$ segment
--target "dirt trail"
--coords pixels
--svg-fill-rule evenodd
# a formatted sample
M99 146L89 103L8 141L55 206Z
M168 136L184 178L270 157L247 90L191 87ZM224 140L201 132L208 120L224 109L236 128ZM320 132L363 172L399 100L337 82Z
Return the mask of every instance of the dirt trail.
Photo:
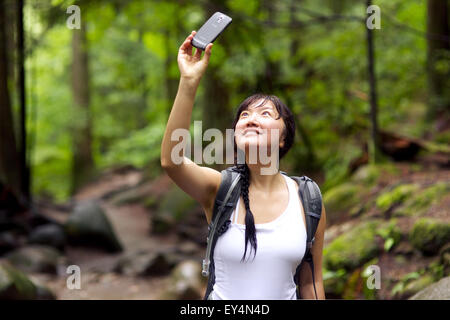
M79 247L67 247L65 253L66 265L79 265L81 272L81 289L68 289L66 283L69 276L64 269L58 271L59 276L52 276L41 274L31 274L33 279L44 284L52 290L59 300L98 299L106 300L113 299L157 299L165 287L168 280L168 276L156 277L130 277L113 272L113 268L121 256L140 250L151 251L174 247L178 240L176 234L158 236L150 234L150 211L138 204L131 204L119 206L115 206L107 200L99 200L106 193L136 184L140 178L140 173L132 172L127 174L112 174L84 188L74 199L78 201L95 199L99 201L124 248L124 252L113 254L94 249ZM59 214L59 221L67 219L67 213L52 212L53 218Z

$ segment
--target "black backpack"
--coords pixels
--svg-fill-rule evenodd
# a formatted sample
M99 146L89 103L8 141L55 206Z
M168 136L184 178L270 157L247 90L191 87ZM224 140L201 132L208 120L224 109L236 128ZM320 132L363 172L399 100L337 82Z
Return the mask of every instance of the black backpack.
M222 235L227 230L230 223L230 218L234 208L240 196L240 190L241 186L240 181L241 175L236 166L233 166L221 171L222 181L217 193L214 206L212 219L208 229L207 246L205 258L202 264L202 275L209 278L204 300L206 300L211 292L215 282L214 255L214 250L218 237ZM317 295L315 285L313 260L311 250L315 238L314 236L321 216L322 208L322 198L320 190L316 183L306 176L298 177L292 175L292 179L296 180L299 186L299 195L302 202L305 214L307 237L306 251L301 263L297 266L294 281L297 286L297 299L301 299L299 287L299 273L301 265L305 260L309 264L311 269L315 295L317 300ZM286 172L280 171L284 175L288 176Z

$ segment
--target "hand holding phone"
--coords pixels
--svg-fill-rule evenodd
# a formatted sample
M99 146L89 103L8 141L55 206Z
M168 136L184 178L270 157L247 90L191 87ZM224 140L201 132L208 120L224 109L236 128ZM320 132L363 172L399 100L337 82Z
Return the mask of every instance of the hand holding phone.
M198 82L204 73L208 65L211 54L212 43L208 44L205 50L205 54L201 58L202 52L200 49L196 49L196 53L193 55L193 48L191 42L195 35L197 31L192 31L190 35L186 38L182 45L180 46L177 59L180 72L181 76Z
M232 21L232 18L220 12L215 12L205 23L199 30L195 35L191 42L192 46L193 46L201 50L205 50L208 44L214 42L217 37L225 30Z

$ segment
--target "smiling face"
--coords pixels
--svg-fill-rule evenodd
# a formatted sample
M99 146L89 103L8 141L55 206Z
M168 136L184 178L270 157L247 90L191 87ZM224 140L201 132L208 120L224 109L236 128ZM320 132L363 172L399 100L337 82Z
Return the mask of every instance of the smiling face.
M267 146L268 153L274 147L282 148L284 144L284 140L285 124L273 103L269 100L259 99L253 103L246 109L242 110L235 127L235 138L236 144L239 149L244 150L248 153L250 146L258 147ZM276 131L278 131L278 137L276 146L272 145L272 135L276 135Z

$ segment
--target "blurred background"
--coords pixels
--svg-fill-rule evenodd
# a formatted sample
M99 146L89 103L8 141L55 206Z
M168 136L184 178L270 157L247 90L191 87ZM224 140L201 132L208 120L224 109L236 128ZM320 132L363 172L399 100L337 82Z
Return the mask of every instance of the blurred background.
M450 0L287 0L279 1L259 0L176 1L102 0L78 1L50 0L0 0L0 299L202 299L206 286L200 268L206 245L207 222L201 207L173 183L160 168L160 143L179 83L177 56L179 46L191 31L199 28L216 10L233 17L233 22L215 42L209 66L197 92L191 124L200 119L204 130L215 127L224 132L231 124L238 105L256 91L276 95L294 112L297 129L294 146L280 164L291 175L307 175L319 183L327 212L323 272L327 299L450 299L450 36L449 32ZM380 287L369 289L371 272L366 268L372 264L380 267ZM379 29L366 27L368 15ZM378 11L366 12L369 5L377 5ZM219 171L227 165L211 165Z

